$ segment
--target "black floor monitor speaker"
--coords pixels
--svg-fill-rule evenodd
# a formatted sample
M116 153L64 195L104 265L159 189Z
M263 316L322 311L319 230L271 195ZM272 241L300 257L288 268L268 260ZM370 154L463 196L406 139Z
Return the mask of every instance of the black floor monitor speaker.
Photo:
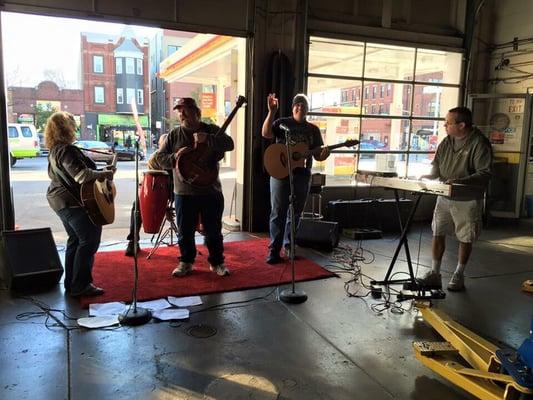
M313 219L301 219L296 235L296 244L303 247L309 247L329 251L338 246L339 240L339 232L338 223Z
M2 279L9 289L19 291L32 291L45 290L58 283L63 273L63 269L50 228L9 231L0 232L0 272Z

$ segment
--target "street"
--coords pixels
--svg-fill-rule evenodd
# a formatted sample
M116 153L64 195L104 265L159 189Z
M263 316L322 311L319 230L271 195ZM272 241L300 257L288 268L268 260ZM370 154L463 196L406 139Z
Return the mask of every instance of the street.
M47 174L47 157L38 157L40 158L18 160L15 166L11 167L11 181L15 211L15 223L19 229L26 229L50 227L52 231L57 244L66 244L66 234L59 218L49 207L46 197L46 191L50 181ZM117 191L115 202L115 222L103 227L102 243L125 241L129 230L131 208L135 197L135 163L130 161L120 161L117 165L117 171L114 179ZM220 174L225 200L225 210L224 215L229 215L229 209L235 181L235 171L228 169L222 169ZM142 181L142 172L146 170L146 160L139 162L139 180ZM150 239L152 235L147 235L141 229L141 239Z

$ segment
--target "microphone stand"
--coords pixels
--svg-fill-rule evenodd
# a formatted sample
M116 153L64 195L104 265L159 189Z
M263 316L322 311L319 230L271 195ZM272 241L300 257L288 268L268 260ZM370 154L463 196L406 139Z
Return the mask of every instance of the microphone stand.
M298 304L306 301L308 297L304 291L295 289L295 235L296 229L295 222L294 203L295 199L294 184L292 166L292 156L290 146L290 129L285 129L285 135L287 154L287 163L289 175L290 196L289 197L289 212L291 224L290 225L290 257L292 273L292 288L283 290L280 294L280 300L286 303Z
M126 312L123 313L118 316L118 320L122 325L135 326L144 324L150 321L152 317L151 311L137 306L138 269L138 252L139 230L138 224L140 211L139 210L139 177L138 173L139 155L139 139L135 138L135 191L134 214L134 285L132 295L132 303Z

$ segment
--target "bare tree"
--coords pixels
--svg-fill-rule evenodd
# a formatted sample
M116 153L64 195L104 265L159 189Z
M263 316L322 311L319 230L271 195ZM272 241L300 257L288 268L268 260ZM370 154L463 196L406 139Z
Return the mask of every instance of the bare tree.
M62 89L66 87L66 82L63 73L60 69L44 69L43 72L43 76L44 80L48 80L53 82L57 84L59 86L58 87Z
M20 70L20 65L17 65L14 69L8 70L5 73L5 79L6 85L7 87L18 86L23 86L25 79L22 75L21 68Z

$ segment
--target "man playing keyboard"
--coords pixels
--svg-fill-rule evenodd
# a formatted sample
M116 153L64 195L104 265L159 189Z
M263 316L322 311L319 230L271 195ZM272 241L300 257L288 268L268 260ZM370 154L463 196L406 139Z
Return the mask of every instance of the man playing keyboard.
M471 111L465 107L457 107L449 110L446 116L444 125L448 136L439 144L433 161L431 174L421 177L429 179L437 179L448 184L457 183L478 186L486 188L491 176L492 152L490 142L477 128L473 127ZM455 234L459 242L458 257L458 264L448 284L448 291L460 291L464 289L464 271L472 250L473 243L479 236L482 223L483 191L479 191L480 194L451 199L443 196L438 196L433 216L432 227L433 232L432 249L432 270L418 281L428 287L442 287L440 268L442 259L445 249L446 235Z

